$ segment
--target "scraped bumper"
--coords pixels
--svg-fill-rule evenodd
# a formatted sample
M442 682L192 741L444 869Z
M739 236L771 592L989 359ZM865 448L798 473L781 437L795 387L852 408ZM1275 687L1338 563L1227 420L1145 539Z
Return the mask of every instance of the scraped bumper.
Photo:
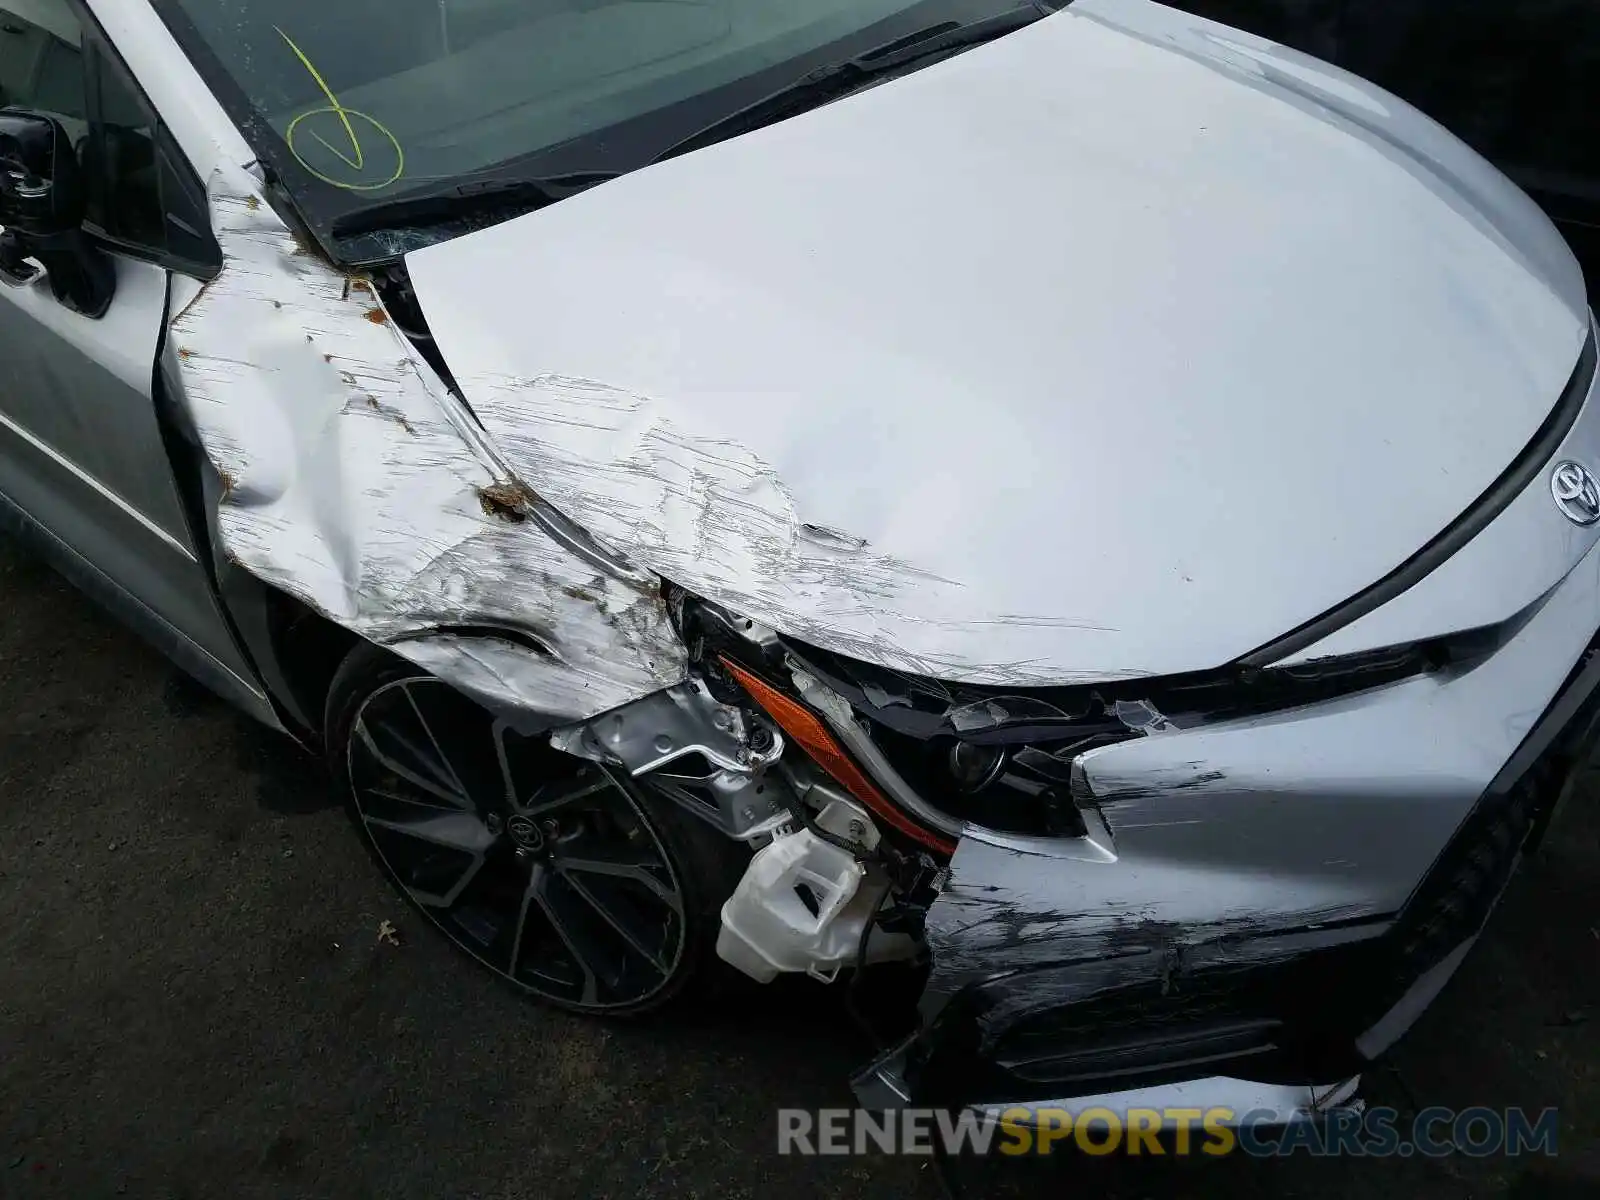
M1593 548L1496 651L1476 664L1273 716L1147 737L1084 755L1082 781L1104 822L1086 838L1020 840L969 830L952 861L948 885L928 913L927 937L934 966L922 1004L922 1031L857 1078L862 1104L1017 1105L1214 1106L1308 1116L1348 1097L1362 1068L1404 1033L1460 963L1569 774L1587 759L1600 702L1600 553Z

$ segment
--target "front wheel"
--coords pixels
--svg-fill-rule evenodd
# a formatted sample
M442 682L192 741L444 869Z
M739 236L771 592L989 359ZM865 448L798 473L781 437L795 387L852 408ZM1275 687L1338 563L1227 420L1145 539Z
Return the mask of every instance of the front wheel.
M347 797L349 813L381 866L407 899L462 950L517 988L551 1004L574 1011L619 1015L652 1010L672 1001L712 968L719 906L738 878L742 849L624 773L556 751L545 738L521 736L482 706L418 668L374 646L361 646L341 666L329 694L326 731L329 765Z

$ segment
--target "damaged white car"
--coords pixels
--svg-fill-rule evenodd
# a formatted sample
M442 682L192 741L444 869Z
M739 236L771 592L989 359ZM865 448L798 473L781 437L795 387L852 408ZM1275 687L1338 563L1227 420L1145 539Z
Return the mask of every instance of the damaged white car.
M632 1013L679 997L728 964L759 981L901 961L926 974L916 1010L857 1083L869 1103L1183 1102L1302 1114L1339 1101L1443 985L1589 745L1600 675L1600 434L1593 326L1577 264L1547 219L1496 171L1422 114L1354 77L1254 37L1141 0L276 0L0 0L0 514L82 584L248 713L324 751L380 864L421 911L486 967L551 1004Z

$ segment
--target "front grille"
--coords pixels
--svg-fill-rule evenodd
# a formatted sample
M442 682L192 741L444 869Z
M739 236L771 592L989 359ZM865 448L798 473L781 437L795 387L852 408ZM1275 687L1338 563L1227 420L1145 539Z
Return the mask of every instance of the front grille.
M1240 1003L1240 984L1249 982L1248 973L1218 971L1188 978L1175 987L1155 981L1028 1017L1011 1026L997 1041L993 1052L996 1064L1019 1079L1060 1084L1122 1079L1127 1087L1152 1071L1167 1072L1277 1051L1280 1047L1281 1022Z
M1134 1086L1152 1073L1204 1074L1228 1064L1231 1068L1252 1057L1276 1053L1282 1024L1273 1020L1241 1020L1189 1021L1172 1029L1140 1028L1120 1040L1103 1036L1070 1048L1058 1045L1045 1054L1001 1061L1000 1065L1019 1079L1057 1085Z

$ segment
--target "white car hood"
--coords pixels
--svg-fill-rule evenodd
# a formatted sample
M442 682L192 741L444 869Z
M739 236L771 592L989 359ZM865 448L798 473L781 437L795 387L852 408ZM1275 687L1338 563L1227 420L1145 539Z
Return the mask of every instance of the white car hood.
M964 681L1022 685L1204 669L1226 662L1317 616L1394 569L1475 502L1533 436L1564 388L1588 328L1580 274L1550 222L1497 173L1417 112L1352 77L1233 30L1137 0L1085 0L1016 34L765 129L629 175L547 209L410 255L407 262L430 328L463 392L515 472L544 498L639 565L801 639L902 669Z

